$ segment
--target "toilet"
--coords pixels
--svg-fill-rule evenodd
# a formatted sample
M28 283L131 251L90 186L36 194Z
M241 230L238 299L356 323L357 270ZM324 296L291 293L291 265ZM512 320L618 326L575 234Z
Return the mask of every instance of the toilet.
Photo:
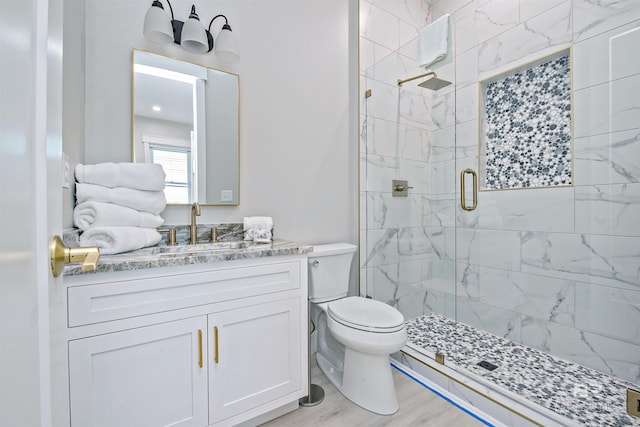
M356 246L344 243L316 245L308 256L309 269L309 295L312 315L317 331L317 347L316 360L321 370L333 385L348 399L371 412L386 415L395 414L399 406L389 360L389 355L400 350L405 344L407 336L403 315L396 309L382 302L361 297L347 297L348 292L351 264L356 251Z

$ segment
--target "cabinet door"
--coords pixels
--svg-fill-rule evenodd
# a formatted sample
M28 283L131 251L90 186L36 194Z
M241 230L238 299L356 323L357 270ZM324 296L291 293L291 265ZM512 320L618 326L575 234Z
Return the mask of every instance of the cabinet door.
M209 391L210 395L209 410L209 422L213 424L299 390L301 386L301 337L300 298L294 298L217 313L209 316Z
M207 420L206 316L193 318L76 340L69 343L71 426L115 426L119 427L164 426L207 426Z

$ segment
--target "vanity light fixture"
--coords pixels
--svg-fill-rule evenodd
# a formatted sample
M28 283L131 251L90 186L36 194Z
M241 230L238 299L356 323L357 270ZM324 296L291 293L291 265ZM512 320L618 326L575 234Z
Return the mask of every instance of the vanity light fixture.
M173 42L180 45L186 50L192 53L205 53L214 50L214 40L210 31L214 21L219 18L224 18L225 22L216 37L214 54L223 61L232 62L237 62L239 58L236 42L226 16L219 14L212 18L207 29L204 28L195 9L195 5L192 5L189 17L185 22L175 19L171 2L167 0L171 13L171 20L166 13L160 0L154 0L145 16L143 34L146 39L158 43L168 43Z

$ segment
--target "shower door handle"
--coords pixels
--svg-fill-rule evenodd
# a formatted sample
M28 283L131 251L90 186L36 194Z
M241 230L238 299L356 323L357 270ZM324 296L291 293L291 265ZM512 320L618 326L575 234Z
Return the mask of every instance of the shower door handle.
M460 195L461 207L466 211L472 211L477 208L478 196L478 182L477 175L475 171L469 168L462 170L460 177ZM472 205L470 206L466 205L465 192L465 174L471 174L472 178L473 190L473 194Z

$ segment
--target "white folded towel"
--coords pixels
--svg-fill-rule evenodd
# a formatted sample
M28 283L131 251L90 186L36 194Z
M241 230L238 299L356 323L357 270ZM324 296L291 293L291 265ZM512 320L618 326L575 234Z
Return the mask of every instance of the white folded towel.
M131 208L140 211L150 212L154 214L159 214L166 208L166 199L163 191L150 191L138 190L121 187L110 188L98 185L90 184L76 183L76 203L79 204L89 201L95 201L112 203Z
M152 228L128 227L94 227L87 230L80 235L80 246L99 246L101 254L116 254L155 245L161 241L161 235L157 230Z
M418 43L418 64L422 67L426 67L442 59L447 55L449 42L449 35L450 15L447 14L441 17L420 31Z
M75 169L75 176L77 181L81 183L95 184L111 188L118 187L122 187L150 191L162 191L165 186L165 173L161 165L149 163L100 163L102 164L88 165L78 164Z
M244 240L250 240L263 243L270 242L272 238L273 220L271 217L261 216L256 216L252 217L244 217Z
M84 231L91 227L112 226L130 226L150 228L156 228L162 225L164 221L159 215L148 212L140 211L123 206L111 203L92 201L89 201L78 204L74 209L73 216L75 226Z

